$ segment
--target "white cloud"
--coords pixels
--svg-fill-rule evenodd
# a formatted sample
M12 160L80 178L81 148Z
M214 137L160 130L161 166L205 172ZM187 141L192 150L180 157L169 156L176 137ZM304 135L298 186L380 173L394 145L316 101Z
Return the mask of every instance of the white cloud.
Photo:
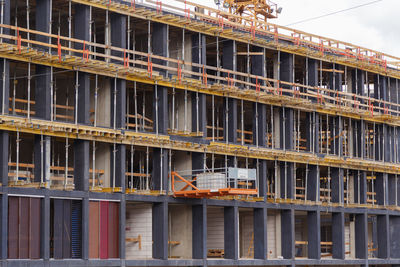
M397 32L400 28L400 20L397 16L400 9L400 0L383 0L383 1L337 14L290 26L297 29L311 33L347 42L400 57L400 34ZM373 0L337 0L333 1L329 0L274 0L278 5L283 7L283 11L279 18L271 21L272 22L280 25L284 25L348 8L371 2ZM211 7L215 7L214 0L192 0Z

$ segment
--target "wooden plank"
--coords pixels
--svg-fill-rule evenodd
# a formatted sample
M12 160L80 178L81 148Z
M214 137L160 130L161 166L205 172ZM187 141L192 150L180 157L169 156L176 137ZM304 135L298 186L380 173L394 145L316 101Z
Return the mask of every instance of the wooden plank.
M62 259L63 257L63 221L64 200L60 199L54 199L53 202L53 257L56 259Z
M108 220L109 218L108 227L108 240L109 244L108 251L108 257L111 258L118 258L119 256L119 207L119 203L113 202L109 202L109 213Z
M30 224L30 220L29 215L27 219L27 217L30 213L30 199L26 197L22 197L20 198L19 221L19 258L24 259L30 258L29 257L29 250Z

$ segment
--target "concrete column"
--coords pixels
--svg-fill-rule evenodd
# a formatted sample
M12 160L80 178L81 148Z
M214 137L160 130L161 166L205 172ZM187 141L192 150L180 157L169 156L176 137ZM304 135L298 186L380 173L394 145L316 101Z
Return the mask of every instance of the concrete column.
M383 160L386 162L390 162L391 160L391 151L392 147L390 143L390 137L391 139L390 132L390 126L389 126L385 124L382 125L383 129L382 135L383 141L383 146L382 144L383 150Z
M121 197L121 199L119 207L119 241L118 239L119 245L119 256L122 260L126 259L126 247L125 249L126 243L126 201L125 188L122 192Z
M320 246L321 239L321 235L320 231L321 227L320 220L320 211L318 210L316 211L308 211L307 214L308 239L308 258L313 259L320 259L321 257L321 244Z
M333 118L334 120L335 133L334 140L334 154L339 156L340 158L343 154L343 137L341 133L342 133L343 129L343 123L341 115Z
M237 107L237 99L229 98L224 100L224 116L223 120L224 130L224 136L226 141L233 143L237 143L237 118L238 114ZM222 67L229 70L236 71L237 67L236 42L232 40L226 40L223 44ZM234 79L236 75L230 74L230 78Z
M258 171L258 186L259 196L263 196L262 197L266 196L267 192L267 177L268 173L267 162L266 160L259 160Z
M389 218L390 242L390 257L393 258L400 258L400 243L397 241L400 240L400 216L390 216Z
M335 259L344 259L345 257L345 230L344 213L342 212L337 212L333 213L332 214L332 257Z
M192 253L194 259L207 259L207 207L204 201L201 205L192 205L192 229L193 227L192 236L192 249L193 249Z
M314 59L308 58L308 79L308 85L313 86L318 86L318 60ZM316 100L315 101L316 103Z
M390 205L396 205L397 183L396 185L396 175L392 174L388 174L388 191L387 189L388 195L388 200L387 204Z
M153 23L152 33L152 48L153 54L165 57L168 57L168 41L169 29L167 24L157 23ZM161 60L156 59L152 59L152 62L159 65L166 65L166 62ZM162 74L166 74L166 71L161 69L156 68L156 70L160 72Z
M9 135L8 131L0 131L0 170L1 180L0 182L4 188L8 186L8 163L9 143Z
M51 71L50 67L40 65L36 65L36 70L35 74L37 75L35 78L36 85L35 90L35 117L46 120L50 120L51 114Z
M238 223L239 225L238 216L239 214L237 206L224 207L224 246L225 256L224 254L225 259L232 259L237 260L239 257L238 253L240 252L238 247L239 243L238 230Z
M0 95L0 104L1 114L8 114L9 112L9 95L10 87L9 66L9 60L2 58L0 60L0 73L1 77L5 77L5 79L1 78L0 86L1 90ZM4 99L3 101L3 97L4 95Z
M367 202L367 194L366 196L367 189L366 172L364 171L355 171L354 169L353 173L354 179L354 199L355 203L358 203L358 200L360 204L366 204Z
M319 166L317 165L309 165L309 169L307 183L306 187L307 193L307 200L316 201L320 201L320 173Z
M238 112L237 99L229 98L225 99L224 100L224 116L223 120L224 130L224 139L228 141L230 143L237 143L237 128L238 130L237 120Z
M295 198L295 185L293 180L294 174L294 167L293 163L289 162L280 162L280 186L281 198L291 198L291 199Z
M307 151L315 153L319 153L319 114L315 112L310 112L306 113L306 119L305 123L306 129L306 137L307 141L306 142L306 147Z
M193 33L192 38L192 63L196 63L201 65L206 64L206 37L204 34L198 33ZM201 68L193 66L192 69L193 72L200 72L204 71ZM199 77L195 75L195 79L199 79Z
M111 153L111 157L110 186L121 187L122 193L126 192L125 191L125 179L126 157L126 146L123 144L116 144L115 147L115 154L114 151L114 145L110 145ZM114 182L114 173L115 175L115 185ZM115 172L114 169L114 162L115 164ZM114 155L115 157L115 162L114 159Z
M377 218L377 242L378 250L377 254L378 258L389 258L390 249L389 222L389 215L385 214L387 215L378 215Z
M253 115L254 113L253 120L253 144L258 146L265 147L267 144L266 139L267 141L267 114L266 109L267 111L267 107L265 104L257 103L253 103Z
M87 41L90 41L90 8L88 5L76 4L74 9L75 13L73 17L74 21L74 38ZM82 50L83 48L83 44L81 43L74 43L75 49ZM75 55L79 56L82 56L82 53L78 53ZM85 49L89 49L86 46Z
M43 136L43 140L41 135L34 135L34 166L35 164L34 173L34 181L37 182L41 182L41 181L49 183L50 181L50 158L51 148L50 150L51 137L47 136Z
M7 259L8 255L8 193L4 193L0 195L0 247L1 251L0 255L0 259Z
M294 80L294 55L292 54L287 53L283 52L280 52L280 60L279 58L280 64L280 80L282 81L289 82L293 82ZM287 85L281 84L281 87L286 89L290 89L293 88L289 85ZM288 93L284 93L282 94L286 94Z
M82 259L86 259L85 260L89 259L89 200L88 196L85 196L82 200Z
M192 132L201 132L203 133L202 137L205 138L207 137L207 115L206 98L206 94L198 93L194 92L190 95L192 96L192 102L191 100L192 106Z
M254 259L259 259L266 260L267 258L267 209L265 208L255 208L254 211L254 227L253 225L254 233Z
M85 191L89 191L89 141L76 139L74 142L74 176L75 190Z
M294 148L293 138L294 126L294 116L293 109L283 107L282 109L281 107L280 125L281 137L282 135L281 142L281 147L285 150L293 150Z
M388 174L386 173L376 173L376 178L375 187L377 204L380 205L386 205L388 202Z
M366 212L361 214L355 214L355 254L356 258L365 259L368 257L368 229L367 216Z
M51 9L50 11L51 5L51 1L49 0L38 0L36 3L36 15L35 20L36 26L35 30L47 33L49 33L50 26ZM37 35L36 37L36 41L47 43L49 42L49 37L42 35ZM39 49L43 50L46 48L42 47L38 47Z
M290 209L288 210L281 210L281 233L282 255L284 259L293 259L295 256L295 235L294 214L294 210Z
M41 201L41 254L40 252L41 258L42 258L46 261L48 261L50 257L50 198L46 195Z
M353 76L352 83L352 93L362 96L365 95L364 92L365 73L364 71L358 69L354 69L352 72L352 78ZM362 101L361 102L362 104Z
M152 180L152 184L153 190L168 190L168 149L154 148L153 151L153 161Z
M154 203L152 211L153 212L152 221L152 227L153 249L153 258L156 259L168 260L168 202L162 202L160 203Z
M344 180L343 178L344 174L343 170L344 169L331 167L331 182L332 198L332 202L337 203L344 203Z

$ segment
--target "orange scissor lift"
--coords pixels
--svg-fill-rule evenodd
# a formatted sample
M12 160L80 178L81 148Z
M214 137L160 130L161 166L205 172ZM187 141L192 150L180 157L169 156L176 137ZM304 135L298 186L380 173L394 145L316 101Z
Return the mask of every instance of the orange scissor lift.
M171 182L171 188L173 193L175 197L200 198L217 197L224 196L253 195L257 195L258 191L253 182L245 181L247 182L236 182L234 186L232 187L231 183L226 183L223 188L210 188L206 189L203 185L200 189L200 186L196 186L195 184L198 180L197 175L189 179L181 175L175 171L170 172ZM176 190L176 183L183 183L184 186Z

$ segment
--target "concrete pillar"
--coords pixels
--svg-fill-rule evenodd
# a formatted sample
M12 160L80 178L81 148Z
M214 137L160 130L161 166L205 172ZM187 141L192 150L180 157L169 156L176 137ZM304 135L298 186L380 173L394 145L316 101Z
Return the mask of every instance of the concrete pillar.
M254 233L254 259L259 259L266 260L267 258L267 209L265 208L255 208L254 211L254 227L253 225Z
M368 229L367 216L366 212L361 214L355 214L355 254L356 258L365 259L368 257Z
M389 225L390 235L389 233L390 239L390 257L393 258L400 258L400 243L397 241L400 240L400 216L390 216L389 219Z
M35 91L35 117L46 120L50 120L51 114L51 71L50 67L40 65L36 65L36 70L35 74L36 74L35 80L36 84Z
M50 147L51 139L49 136L43 136L39 135L35 135L34 138L34 180L36 182L41 182L41 181L49 183L50 181L50 155L51 151Z
M224 116L223 120L224 134L225 140L232 143L237 143L237 118L238 114L237 107L237 99L229 98L224 100ZM236 71L237 58L236 51L236 42L232 40L226 40L223 44L222 63L222 67L229 70ZM230 78L234 79L236 75L230 74Z
M320 231L321 227L320 218L320 212L321 211L318 210L314 211L308 211L307 214L308 239L308 258L313 259L320 259L321 257L321 244L320 246L321 239L321 235Z
M294 148L293 138L294 126L294 116L293 109L283 107L282 109L281 107L280 125L281 137L282 135L281 142L281 147L285 150L293 150Z
M263 197L266 196L267 192L267 178L268 174L267 161L265 160L259 160L258 163L259 163L258 168L258 186L259 196Z
M365 95L364 92L365 73L364 71L358 69L354 69L352 72L352 78L353 76L352 83L352 93L362 96ZM362 101L361 102L362 104Z
M224 207L224 248L225 256L224 254L225 259L232 259L237 260L239 257L239 247L238 249L239 241L238 233L239 221L238 216L239 214L237 206Z
M289 198L294 199L295 197L295 184L293 183L294 171L294 167L293 163L289 162L280 162L280 186L281 198Z
M48 261L50 257L50 200L49 196L45 196L41 201L41 215L40 213L41 219L41 251L40 255L43 260Z
M390 253L389 248L390 250L389 221L389 215L385 214L387 215L378 215L377 218L377 244L378 250L377 254L378 258L389 258Z
M334 128L335 132L334 141L334 154L339 156L340 158L343 154L343 138L342 134L343 128L343 123L341 115L333 118L334 120Z
M267 111L267 107L265 104L257 103L253 103L253 115L254 113L253 120L253 144L258 146L265 147L267 144Z
M191 93L192 98L192 102L191 100L192 106L192 132L203 132L202 137L205 138L207 137L207 117L206 94L199 93L195 92Z
M153 151L153 161L152 180L152 184L153 190L168 190L168 149L154 148Z
M49 0L38 0L36 3L36 14L35 21L36 25L35 26L35 30L47 33L49 33L50 25L51 21L50 16L51 18L51 1ZM42 35L36 35L36 41L47 43L49 42L49 37ZM43 50L46 48L42 47L38 47L39 49Z
M8 131L0 131L0 172L1 178L0 182L4 188L8 186L8 165L9 145L9 135Z
M388 191L387 189L388 195L388 200L387 204L390 205L396 205L397 201L396 202L397 190L397 182L396 175L392 174L388 174Z
M113 187L120 187L122 191L120 192L124 193L125 191L125 178L126 156L126 146L123 144L116 144L115 147L112 145L110 146L111 152L111 159L110 186ZM115 172L114 169L114 162L115 164ZM114 161L114 157L115 155L115 159ZM115 174L115 178L114 180L114 176Z
M366 196L367 189L366 172L364 171L355 171L355 170L351 172L353 172L354 180L354 202L357 203L362 204L366 204L367 202L367 194Z
M153 250L153 258L156 259L168 260L168 202L162 202L160 203L154 203L152 210L152 228Z
M87 191L89 190L89 141L83 140L74 140L74 181L76 190ZM78 109L77 113L78 115L77 122L80 124L90 124L90 77L88 73L77 72L78 78L78 101L77 105ZM90 7L85 5L78 4L75 9L74 21L75 19L74 28L74 37L81 40L90 41ZM83 49L83 44L78 43L74 44L76 49ZM82 211L89 208L84 206L89 201L82 201L83 207Z
M204 201L201 205L192 205L192 227L193 229L192 234L192 238L193 242L192 245L192 249L193 259L207 259L207 207Z
M335 203L344 203L344 174L343 170L344 169L331 167L331 182L332 198L332 202Z
M287 53L283 52L280 52L280 59L279 57L280 63L280 73L279 73L281 82L282 81L289 82L293 82L294 80L294 55L292 54ZM285 89L290 89L293 88L289 85L281 84L281 87ZM285 94L289 94L287 93L282 93Z
M376 200L378 205L386 205L388 202L388 174L386 173L376 173L375 192L376 190Z
M315 153L319 153L319 114L315 112L310 112L306 113L306 119L305 123L306 129L306 137L307 141L306 142L306 147L307 151Z
M7 259L8 255L8 193L4 193L0 195L0 248L1 250L0 255L0 259Z
M284 259L293 259L295 256L295 235L294 214L294 210L290 209L288 210L281 210L281 233L282 255Z
M119 204L119 231L118 235L119 249L119 258L122 260L126 259L126 200L125 189L123 189L121 196L121 200Z
M390 137L391 139L390 132L390 126L389 126L385 124L382 125L383 129L382 134L383 142L383 146L382 144L383 150L383 160L386 162L390 162L391 160L391 151L392 147L390 143Z
M75 190L85 191L89 191L89 141L76 139L74 142L74 176Z
M237 122L238 110L237 99L229 98L225 98L224 101L224 113L223 117L224 137L225 142L226 140L230 143L237 143L237 131L238 127Z
M9 95L10 87L9 66L9 60L2 58L0 60L0 73L1 77L5 77L5 79L1 78L0 86L1 90L0 97L0 104L1 114L8 114L9 112ZM3 101L3 97L4 95L4 99Z
M89 200L88 196L85 196L82 200L82 249L82 259L86 259L85 260L89 259Z
M192 38L192 62L195 63L202 65L206 65L206 37L204 34L198 33L193 33ZM199 67L193 66L192 69L193 72L198 72L202 73L203 70ZM199 79L199 77L195 75L195 79Z
M332 257L335 259L344 259L345 257L345 228L344 213L342 212L335 212L333 213L332 214Z
M167 57L168 57L168 41L169 29L167 24L157 23L153 23L152 42L152 48L153 54L160 56ZM159 65L166 65L166 62L161 60L156 59L152 59L152 62ZM157 72L158 71L162 74L166 74L166 70L156 68Z
M307 193L307 200L316 201L320 201L320 173L319 166L317 165L309 165L308 167L309 169L307 183L306 187Z

